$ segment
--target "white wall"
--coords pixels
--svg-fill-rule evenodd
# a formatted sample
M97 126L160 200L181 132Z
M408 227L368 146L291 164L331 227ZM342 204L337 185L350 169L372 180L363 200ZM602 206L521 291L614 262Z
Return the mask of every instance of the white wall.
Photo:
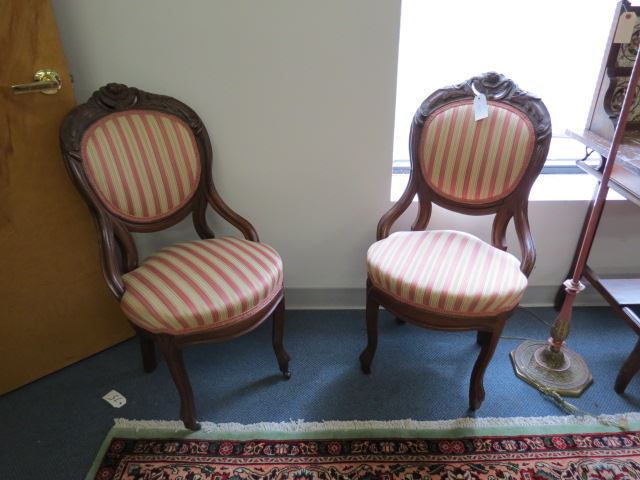
M79 103L86 100L94 89L112 80L176 97L195 107L211 133L214 150L214 178L226 202L253 222L263 240L275 247L284 258L287 283L295 303L314 301L321 306L337 305L340 289L362 289L365 277L364 256L368 245L374 240L377 219L389 207L390 177L400 2L385 0L190 0L176 3L168 0L52 0ZM538 263L530 284L550 291L561 283L566 275L587 202L536 202L530 206L531 220L538 247ZM640 266L635 250L640 240L639 211L622 201L608 208L593 255L592 265L628 271ZM434 215L433 227L467 228L487 239L491 219L466 219L437 210ZM189 238L190 228L183 224L159 240L143 240L144 251L177 238ZM361 301L361 290L348 290L357 293L343 302Z

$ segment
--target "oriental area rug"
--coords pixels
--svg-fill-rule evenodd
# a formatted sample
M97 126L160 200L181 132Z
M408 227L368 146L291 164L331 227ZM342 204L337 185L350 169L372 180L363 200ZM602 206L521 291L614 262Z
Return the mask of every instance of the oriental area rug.
M386 422L370 421L305 423L301 421L282 423L264 423L251 425L203 423L200 432L187 432L179 422L117 420L86 479L119 480L310 480L314 479L392 480L445 479L449 480L568 479L618 480L640 479L640 414L594 417L558 417L483 419L467 418L436 422L422 422L407 420Z

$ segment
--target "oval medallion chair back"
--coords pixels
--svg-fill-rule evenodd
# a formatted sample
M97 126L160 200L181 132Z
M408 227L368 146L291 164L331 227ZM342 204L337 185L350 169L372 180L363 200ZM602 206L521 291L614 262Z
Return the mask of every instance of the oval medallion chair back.
M483 377L506 321L519 305L535 262L535 247L529 226L527 208L529 192L545 161L551 138L551 123L548 111L540 99L523 91L512 81L497 73L487 73L457 85L437 90L422 103L414 116L410 137L411 174L404 194L379 221L376 241L367 252L367 294L366 315L368 343L360 358L363 371L369 373L377 342L377 311L381 304L400 321L440 330L476 330L481 349L471 375L469 402L471 410L478 409L484 398ZM476 215L494 214L490 244L464 232L449 230L426 230L431 214L432 203L463 214ZM393 224L418 195L418 212L409 232L390 233ZM512 219L514 223L521 252L521 261L506 251L506 229Z
M198 429L192 391L182 357L182 348L189 344L230 339L252 330L273 314L273 344L280 370L288 379L288 356L283 346L284 312L283 268L281 258L273 248L260 242L253 226L229 207L216 192L211 172L212 148L206 128L193 110L178 100L118 84L109 84L96 91L86 103L75 108L63 121L60 131L61 147L66 167L97 221L105 280L140 338L144 369L151 372L155 367L155 344L163 354L180 396L180 415L187 429ZM190 214L199 240L169 245L140 262L132 232L157 232L177 223ZM241 232L243 238L228 237L216 238L205 217L209 206Z

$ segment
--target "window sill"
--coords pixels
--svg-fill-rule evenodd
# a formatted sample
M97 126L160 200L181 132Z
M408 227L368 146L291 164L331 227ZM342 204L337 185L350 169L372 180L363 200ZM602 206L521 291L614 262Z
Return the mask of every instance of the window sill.
M542 174L537 179L532 188L529 199L531 202L548 201L589 201L592 199L596 184L596 179L588 174ZM400 198L406 186L409 176L408 174L392 174L391 197L391 201L395 202ZM625 200L622 196L612 190L608 191L607 200Z

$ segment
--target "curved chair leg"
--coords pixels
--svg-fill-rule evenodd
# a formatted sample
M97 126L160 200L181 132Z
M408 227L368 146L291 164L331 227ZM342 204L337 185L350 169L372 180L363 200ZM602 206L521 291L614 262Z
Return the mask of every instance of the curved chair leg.
M367 336L368 342L366 347L360 355L361 370L366 374L370 373L370 367L377 347L378 331L377 319L378 315L379 304L368 294L366 304L366 316Z
M290 378L291 374L288 369L288 365L290 358L283 346L284 323L285 317L285 303L284 296L274 311L273 318L272 343L276 355L280 371L281 371L286 379Z
M488 337L482 333L488 333L486 332L478 331L477 333L476 342L477 344L482 346L484 342Z
M138 333L142 357L143 365L143 370L147 373L153 372L157 365L157 361L155 351L155 345L152 337L146 334Z
M498 341L500 337L501 329L493 332L483 331L478 331L478 341L482 346L481 350L474 366L471 377L469 395L469 404L471 410L477 410L482 403L485 397L485 393L483 385L483 380L485 371L495 351Z
M196 420L195 407L193 394L190 382L185 368L181 349L174 344L172 339L166 335L158 338L158 343L161 351L167 363L170 372L179 393L181 405L180 410L180 416L186 428L195 431L200 429L200 425Z
M634 349L628 357L620 369L616 379L614 388L617 393L622 394L633 377L640 369L640 338L634 348Z

